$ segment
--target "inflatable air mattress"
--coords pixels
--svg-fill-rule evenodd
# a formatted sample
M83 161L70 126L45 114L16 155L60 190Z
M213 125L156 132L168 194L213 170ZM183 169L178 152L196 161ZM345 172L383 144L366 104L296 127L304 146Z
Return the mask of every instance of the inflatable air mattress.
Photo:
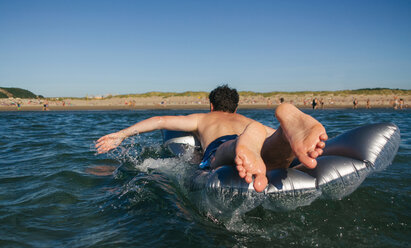
M268 185L263 192L257 193L251 184L248 184L241 178L233 165L227 165L211 170L198 169L185 183L191 195L195 197L200 206L206 206L215 213L219 214L227 212L247 212L259 206L272 210L291 209L309 204L316 199L320 197L335 199L340 199L352 193L364 180L370 173L382 170L391 164L399 147L400 139L400 132L398 127L391 123L380 123L367 125L354 129L328 140L322 156L317 159L318 165L314 170L307 169L301 170L295 169L294 165L298 165L299 161L294 161L288 169L278 169L267 172ZM192 153L199 148L199 141L190 133L163 130L164 143L174 155L180 156L188 152Z

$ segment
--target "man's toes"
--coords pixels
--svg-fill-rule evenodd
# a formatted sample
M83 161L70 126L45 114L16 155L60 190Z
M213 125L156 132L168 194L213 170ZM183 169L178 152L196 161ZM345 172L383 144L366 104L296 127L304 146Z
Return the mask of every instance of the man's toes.
M314 159L316 159L319 155L317 151L315 150L313 151L312 151L308 153L310 155L308 156Z
M320 140L325 141L328 139L328 135L325 133L320 135Z
M317 164L316 160L306 155L302 155L304 156L298 156L299 161L303 164L308 168L311 169L315 168Z
M325 142L319 141L321 142L318 142L316 146L317 148L321 148L321 149L325 147Z
M243 178L246 176L246 171L242 166L238 166L236 167L238 171L240 177Z
M266 187L268 183L267 176L266 178L265 174L257 174L254 180L254 185L253 183L254 189L258 192L262 192Z
M252 174L250 173L246 173L245 180L248 184L252 182Z
M243 163L243 159L238 155L237 155L234 160L234 161L236 165L241 166Z

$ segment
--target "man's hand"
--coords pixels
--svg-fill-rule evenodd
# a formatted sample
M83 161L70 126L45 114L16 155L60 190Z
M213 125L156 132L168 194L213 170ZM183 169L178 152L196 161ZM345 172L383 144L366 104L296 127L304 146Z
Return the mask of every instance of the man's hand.
M112 133L104 136L97 140L97 142L95 146L97 149L98 154L105 153L119 146L126 137L120 132L115 132L117 133Z

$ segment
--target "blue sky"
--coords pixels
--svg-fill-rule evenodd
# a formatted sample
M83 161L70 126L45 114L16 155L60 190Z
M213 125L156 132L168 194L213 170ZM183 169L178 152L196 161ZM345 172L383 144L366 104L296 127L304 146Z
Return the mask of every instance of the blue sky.
M65 1L61 0L41 1L0 0L0 87L20 87L48 97L138 93L153 91L208 91L225 82L238 89L262 92L275 91L332 90L384 87L411 89L411 1L261 1L154 1Z

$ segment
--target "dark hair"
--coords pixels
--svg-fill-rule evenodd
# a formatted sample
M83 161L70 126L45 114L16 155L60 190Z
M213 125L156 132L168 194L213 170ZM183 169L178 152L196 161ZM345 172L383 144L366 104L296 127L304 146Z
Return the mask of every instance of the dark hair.
M210 92L209 97L210 101L213 105L214 109L214 111L221 111L225 112L234 113L238 105L239 100L239 96L236 89L231 89L233 88L228 87L228 85L223 85L216 88L212 91Z

